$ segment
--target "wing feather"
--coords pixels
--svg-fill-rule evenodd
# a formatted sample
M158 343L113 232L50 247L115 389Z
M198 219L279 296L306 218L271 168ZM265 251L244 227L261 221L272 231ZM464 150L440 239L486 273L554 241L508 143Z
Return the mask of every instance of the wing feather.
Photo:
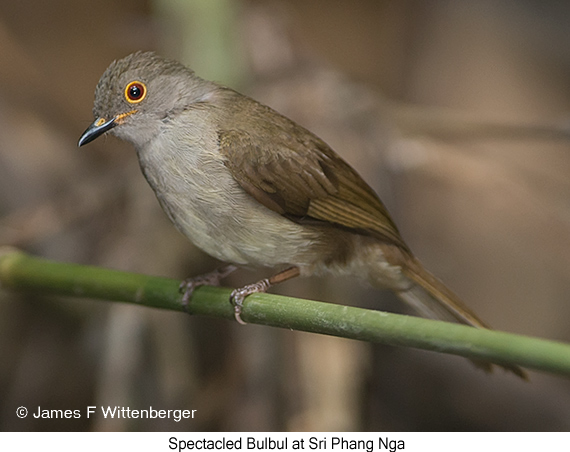
M235 179L245 191L266 207L299 223L308 222L345 228L360 234L368 234L408 250L387 210L376 194L357 173L326 144L312 133L271 109L248 98L233 98L232 109L236 112L227 123L233 126L219 131L220 150L225 159L225 163ZM245 108L251 112L245 117L237 114Z

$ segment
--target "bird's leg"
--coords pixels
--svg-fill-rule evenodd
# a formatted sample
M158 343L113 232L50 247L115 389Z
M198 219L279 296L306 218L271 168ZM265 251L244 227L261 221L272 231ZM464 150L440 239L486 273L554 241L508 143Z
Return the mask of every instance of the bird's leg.
M300 275L300 271L298 267L290 267L269 278L263 279L255 283L244 286L244 287L233 290L230 296L230 301L234 307L234 314L237 322L243 325L247 324L241 318L241 314L243 303L246 297L254 293L264 293L273 285L286 281Z
M205 285L219 286L221 280L237 269L235 265L230 264L205 274L189 278L182 281L179 287L179 291L183 294L182 302L185 309L186 310L194 290L198 287Z

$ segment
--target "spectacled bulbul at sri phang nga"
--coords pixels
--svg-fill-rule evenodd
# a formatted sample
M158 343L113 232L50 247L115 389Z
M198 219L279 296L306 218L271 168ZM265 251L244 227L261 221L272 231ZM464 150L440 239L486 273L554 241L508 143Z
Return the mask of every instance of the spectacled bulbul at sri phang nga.
M425 269L404 241L383 203L365 181L323 141L311 132L270 108L229 88L203 79L178 62L162 58L151 52L138 52L111 63L96 86L93 112L96 119L80 137L79 147L108 132L134 145L143 173L156 195L161 206L175 226L198 247L210 255L231 265L206 277L189 279L185 287L186 303L196 285L215 282L240 265L286 268L272 277L233 291L231 296L236 318L240 323L243 301L248 294L266 291L271 285L298 276L330 274L354 276L366 280L374 286L391 290L425 316L455 321L478 328L488 328L451 290ZM505 365L506 369L524 378L526 374L518 366ZM476 361L478 366L491 370L491 363Z

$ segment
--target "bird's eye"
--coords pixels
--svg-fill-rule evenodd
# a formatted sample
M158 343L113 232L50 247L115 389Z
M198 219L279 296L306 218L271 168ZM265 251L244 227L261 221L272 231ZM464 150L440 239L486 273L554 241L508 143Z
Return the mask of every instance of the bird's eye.
M128 84L125 89L125 96L126 100L130 103L139 103L145 98L146 94L146 88L145 84L139 81L133 81Z

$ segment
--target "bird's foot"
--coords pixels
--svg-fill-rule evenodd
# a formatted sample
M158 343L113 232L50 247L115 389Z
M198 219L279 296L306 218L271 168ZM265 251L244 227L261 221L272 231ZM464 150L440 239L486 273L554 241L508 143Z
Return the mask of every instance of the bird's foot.
M205 274L189 278L182 281L179 287L179 291L183 294L182 302L186 311L190 300L190 299L195 289L201 286L206 285L219 286L221 280L237 269L235 265L230 264Z
M247 323L241 319L241 314L244 301L247 296L256 293L265 293L268 289L274 285L291 279L300 275L300 269L297 267L290 267L274 275L267 279L263 279L255 283L233 290L230 296L230 302L234 307L234 313L236 321L244 326Z
M264 279L255 283L244 286L244 287L233 290L230 296L230 302L234 307L234 315L237 322L243 325L248 324L241 319L241 313L244 301L246 297L252 294L257 293L265 293L272 285L269 279Z

